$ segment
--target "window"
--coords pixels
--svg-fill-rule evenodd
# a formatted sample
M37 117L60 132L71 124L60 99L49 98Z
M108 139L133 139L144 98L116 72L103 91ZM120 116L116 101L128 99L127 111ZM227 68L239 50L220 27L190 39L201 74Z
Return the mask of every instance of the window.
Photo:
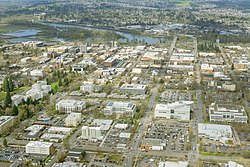
M171 110L171 114L174 114L174 110L172 108Z

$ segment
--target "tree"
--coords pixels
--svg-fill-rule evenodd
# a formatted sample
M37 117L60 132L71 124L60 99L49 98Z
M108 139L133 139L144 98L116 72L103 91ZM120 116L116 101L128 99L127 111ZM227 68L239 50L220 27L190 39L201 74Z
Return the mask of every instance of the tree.
M15 104L12 108L12 115L16 116L17 114L18 116L18 109L16 105Z
M13 92L14 90L14 85L12 79L12 77L10 77L9 80L9 88L10 92Z
M9 86L9 82L8 77L5 77L3 83L3 91L5 92L9 92L10 90Z
M62 86L62 81L63 80L59 79L58 84L58 86Z
M4 102L4 108L6 108L10 106L11 106L12 102L11 96L9 90L6 94L6 96Z
M4 138L3 142L3 146L6 147L8 146L8 143L6 138Z
M82 150L80 156L81 161L85 156L86 155L86 151L84 150Z

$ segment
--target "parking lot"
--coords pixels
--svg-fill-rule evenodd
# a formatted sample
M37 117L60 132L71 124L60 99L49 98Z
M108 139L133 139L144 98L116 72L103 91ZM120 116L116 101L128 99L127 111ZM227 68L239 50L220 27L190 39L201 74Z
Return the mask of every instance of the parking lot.
M176 123L173 122L169 123L151 123L148 127L148 129L145 135L145 139L160 139L164 142L166 143L166 148L165 146L164 150L171 151L186 151L190 150L189 143L190 143L189 136L189 132L188 128L189 128L188 124L184 123Z
M192 94L191 92L181 91L175 91L169 90L167 91L166 91L162 93L161 94L159 98L159 101L165 103L171 103L179 101L191 101L192 99Z
M130 140L132 136L130 136L131 130L132 129L131 125L128 125L128 128L124 129L120 129L113 127L115 128L111 129L109 135L105 141L103 146L105 147L118 148L130 148L130 144L131 144Z
M4 150L0 151L0 161L2 161L13 162L17 159L22 155L24 151L21 151L17 149L7 149L9 150Z

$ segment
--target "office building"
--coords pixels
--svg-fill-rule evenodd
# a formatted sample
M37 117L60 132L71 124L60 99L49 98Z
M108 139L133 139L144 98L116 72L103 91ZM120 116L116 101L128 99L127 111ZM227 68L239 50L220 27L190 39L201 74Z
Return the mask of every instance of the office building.
M70 113L65 119L65 126L77 126L81 121L81 113Z
M120 114L120 115L133 117L135 112L136 112L136 105L132 103L122 102L109 102L103 110L103 112L105 115Z
M209 107L209 120L212 121L228 122L232 122L247 123L248 119L246 112L243 106L236 105L220 104L212 103Z
M60 100L56 105L56 110L65 111L63 112L70 113L76 111L82 111L85 107L86 109L86 102L82 101L80 101L72 99L68 99L66 100Z
M91 127L87 126L83 126L82 129L82 139L93 140L93 141L102 140L103 138L101 130L101 127L99 126Z
M157 104L155 110L154 117L157 118L171 119L175 119L179 120L186 121L190 120L190 114L193 103L192 101L181 101L183 102L178 102L167 104Z
M123 84L120 88L120 93L124 94L137 95L141 95L146 94L147 90L147 86L146 85L136 84Z
M27 154L34 154L49 155L53 152L54 148L53 147L53 143L47 142L34 141L30 141L26 146L25 149Z

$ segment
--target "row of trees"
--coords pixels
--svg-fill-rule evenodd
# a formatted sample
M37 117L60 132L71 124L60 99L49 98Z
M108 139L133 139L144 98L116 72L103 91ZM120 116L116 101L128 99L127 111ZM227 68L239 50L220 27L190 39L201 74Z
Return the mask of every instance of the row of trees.
M205 43L198 43L198 51L203 52L214 52L219 53L220 51L219 47L215 44L217 43L209 43L203 42Z

